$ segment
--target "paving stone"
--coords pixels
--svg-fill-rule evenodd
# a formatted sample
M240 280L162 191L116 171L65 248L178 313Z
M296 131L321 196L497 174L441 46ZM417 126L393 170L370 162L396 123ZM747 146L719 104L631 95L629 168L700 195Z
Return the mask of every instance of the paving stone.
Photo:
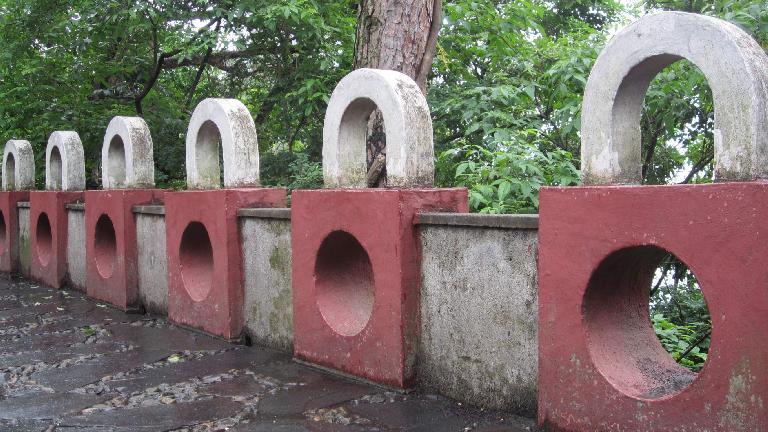
M328 378L305 385L300 385L290 389L279 392L275 395L265 396L260 402L258 406L260 418L267 419L283 416L293 416L302 415L307 411L331 406L371 393L372 387L332 378Z
M233 346L225 341L197 333L178 328L164 328L162 329L147 327L116 326L115 328L111 328L110 331L115 339L126 339L131 340L133 344L150 349L155 348L160 348L172 351L198 350L221 350L230 348Z
M57 431L86 432L206 431L335 432L425 431L464 431L465 426L476 432L529 432L534 420L517 418L507 414L469 409L446 399L418 394L402 395L364 384L345 380L294 362L288 355L263 348L232 345L215 338L170 325L165 320L139 315L129 315L108 307L102 307L77 293L57 291L0 277L0 300L27 305L0 313L0 330L31 325L6 339L0 338L0 373L0 431L44 431L55 423ZM37 327L30 327L44 319L50 321ZM79 359L70 365L67 359Z
M53 419L71 413L76 413L87 407L97 403L103 402L108 397L95 395L83 395L68 393L35 393L7 399L0 401L0 418L7 419L18 419L22 420L37 419Z
M32 378L40 384L53 389L57 392L71 390L98 380L105 376L132 369L143 364L154 362L171 355L172 351L158 348L152 349L139 348L131 351L113 353L89 361L84 363L69 367L64 370L52 369L33 374Z
M178 404L158 405L127 409L119 409L82 416L64 418L60 424L67 426L99 426L130 427L138 430L142 429L155 431L173 429L222 417L232 416L242 408L242 404L237 403L227 399L219 398L209 400Z
M41 362L50 363L57 363L68 358L72 358L80 355L93 354L106 354L114 352L123 347L123 342L111 342L91 345L81 345L74 347L50 347L44 350L23 352L0 355L0 362L1 368L13 367Z
M54 424L54 420L24 419L16 419L4 420L0 419L0 431L12 432L19 431L23 431L27 432L34 431L46 431Z
M175 383L193 378L225 372L232 369L241 369L255 366L275 359L284 356L270 351L246 353L239 349L237 350L206 356L199 359L181 362L139 372L123 378L111 380L107 383L111 388L124 388L120 390L129 393L163 383Z
M269 386L257 380L251 375L244 375L230 380L214 384L205 388L204 391L211 394L222 397L245 397L259 394L263 394L271 388Z

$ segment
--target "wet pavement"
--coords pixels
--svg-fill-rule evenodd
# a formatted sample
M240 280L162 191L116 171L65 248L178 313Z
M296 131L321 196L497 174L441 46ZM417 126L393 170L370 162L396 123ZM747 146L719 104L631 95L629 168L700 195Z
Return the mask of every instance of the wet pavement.
M0 280L0 431L71 431L75 432L118 431L264 431L287 432L314 431L436 431L519 432L535 430L533 421L505 413L471 408L443 397L418 391L404 394L341 378L293 362L289 355L263 348L233 345L217 339L173 326L162 318L123 313L88 299L79 292L54 290L21 280L11 280L4 276Z

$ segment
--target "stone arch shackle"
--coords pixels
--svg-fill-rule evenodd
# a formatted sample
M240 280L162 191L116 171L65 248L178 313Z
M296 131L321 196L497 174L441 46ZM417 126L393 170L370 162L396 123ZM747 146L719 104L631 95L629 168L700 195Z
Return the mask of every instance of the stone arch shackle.
M259 151L255 123L248 110L243 103L235 99L217 99L209 98L200 102L192 114L186 136L186 156L187 184L190 189L215 189L221 187L220 180L219 150L222 152L223 161L224 187L229 188L259 186Z
M149 128L145 121L141 118L116 116L110 121L104 137L101 154L102 170L102 185L104 189L137 188L149 188L154 187L154 174L153 143Z
M682 12L662 12L644 17L617 33L609 42L598 58L590 74L584 94L581 129L582 139L581 155L584 184L640 184L642 180L641 169L641 140L640 119L646 92L653 78L665 67L681 59L687 59L702 71L712 89L715 109L714 143L715 149L715 178L719 181L744 181L768 178L768 56L751 36L736 26L720 19Z
M5 145L3 157L2 176L2 190L30 190L34 189L35 183L35 175L34 152L32 146L29 141L23 140L9 140Z
M395 71L370 69L358 69L345 76L332 93L325 116L323 134L323 168L325 187L363 188L367 186L366 138L368 118L377 107L382 112L387 138L386 166L388 187L432 187L434 180L434 153L432 121L427 101L416 83L410 77Z
M45 184L47 190L74 191L81 191L85 189L85 175L84 152L82 144L77 132L71 131L57 131L50 134L46 149L46 157Z

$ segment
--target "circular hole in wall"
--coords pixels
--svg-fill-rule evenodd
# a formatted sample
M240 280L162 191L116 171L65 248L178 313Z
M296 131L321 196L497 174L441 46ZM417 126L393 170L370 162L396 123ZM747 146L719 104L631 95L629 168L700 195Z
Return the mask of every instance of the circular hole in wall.
M98 273L105 279L111 277L114 272L115 265L117 260L117 243L115 230L112 221L106 214L102 214L99 218L95 227L94 246L95 260Z
M60 152L58 146L53 146L51 150L49 163L50 175L51 186L53 190L61 190L63 182L62 181L62 160Z
M342 231L334 231L324 239L318 251L315 267L315 285L317 305L325 321L335 332L344 336L353 336L361 332L367 324L372 314L374 302L374 280L371 262L367 253L360 243L349 233Z
M126 159L124 142L119 135L115 135L110 142L107 155L108 171L110 186L114 188L123 188L126 184Z
M7 234L7 227L4 215L2 211L0 211L0 255L5 254L6 250L8 232Z
M207 230L201 222L192 222L186 228L183 233L179 252L182 280L185 288L191 298L197 302L204 300L209 294L212 288L214 268L214 262L212 244Z
M606 257L592 275L585 294L583 313L591 357L601 374L617 389L627 395L641 399L656 399L677 394L689 386L698 375L682 365L662 346L663 327L655 329L651 322L649 312L649 290L658 275L659 264L673 254L654 246L639 246L619 250ZM697 340L694 335L690 342ZM682 352L686 357L691 354Z
M13 154L9 152L7 156L4 168L4 172L6 183L5 190L15 190L15 158Z
M50 262L53 249L53 242L51 225L48 217L46 213L40 213L37 220L35 241L36 245L36 251L38 259L42 266L47 266Z

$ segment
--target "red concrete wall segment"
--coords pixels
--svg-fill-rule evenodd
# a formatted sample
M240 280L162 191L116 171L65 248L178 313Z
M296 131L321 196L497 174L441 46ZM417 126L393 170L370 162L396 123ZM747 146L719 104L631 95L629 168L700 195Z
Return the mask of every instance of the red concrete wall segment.
M19 232L17 203L23 201L29 201L29 191L4 191L0 193L0 271L5 272L15 272L19 270L18 241L18 236Z
M768 241L768 183L735 183L691 186L545 188L541 194L539 256L539 323L540 327L539 422L553 431L768 431L768 353L763 342L768 332ZM665 250L677 256L696 274L711 314L713 326L708 360L698 376L677 365L660 345L650 324L648 308L650 280Z
M362 190L295 190L292 197L294 348L297 358L399 388L413 385L415 353L418 332L420 269L419 244L414 227L414 219L420 210L468 211L467 191L462 189L403 190L366 189Z
M30 207L30 244L31 272L33 279L55 288L61 288L65 281L67 269L66 261L67 257L66 251L68 226L66 204L81 201L83 197L83 192L37 191L30 191L29 195Z
M133 210L134 205L162 202L164 191L148 189L116 189L85 191L86 255L87 292L89 296L109 303L124 310L137 306L138 294L138 258L136 225Z
M244 188L218 190L174 192L165 194L166 222L166 236L168 256L168 314L172 321L229 339L240 337L243 325L243 297L242 255L236 211L240 208L255 207L286 207L286 190L277 188Z

